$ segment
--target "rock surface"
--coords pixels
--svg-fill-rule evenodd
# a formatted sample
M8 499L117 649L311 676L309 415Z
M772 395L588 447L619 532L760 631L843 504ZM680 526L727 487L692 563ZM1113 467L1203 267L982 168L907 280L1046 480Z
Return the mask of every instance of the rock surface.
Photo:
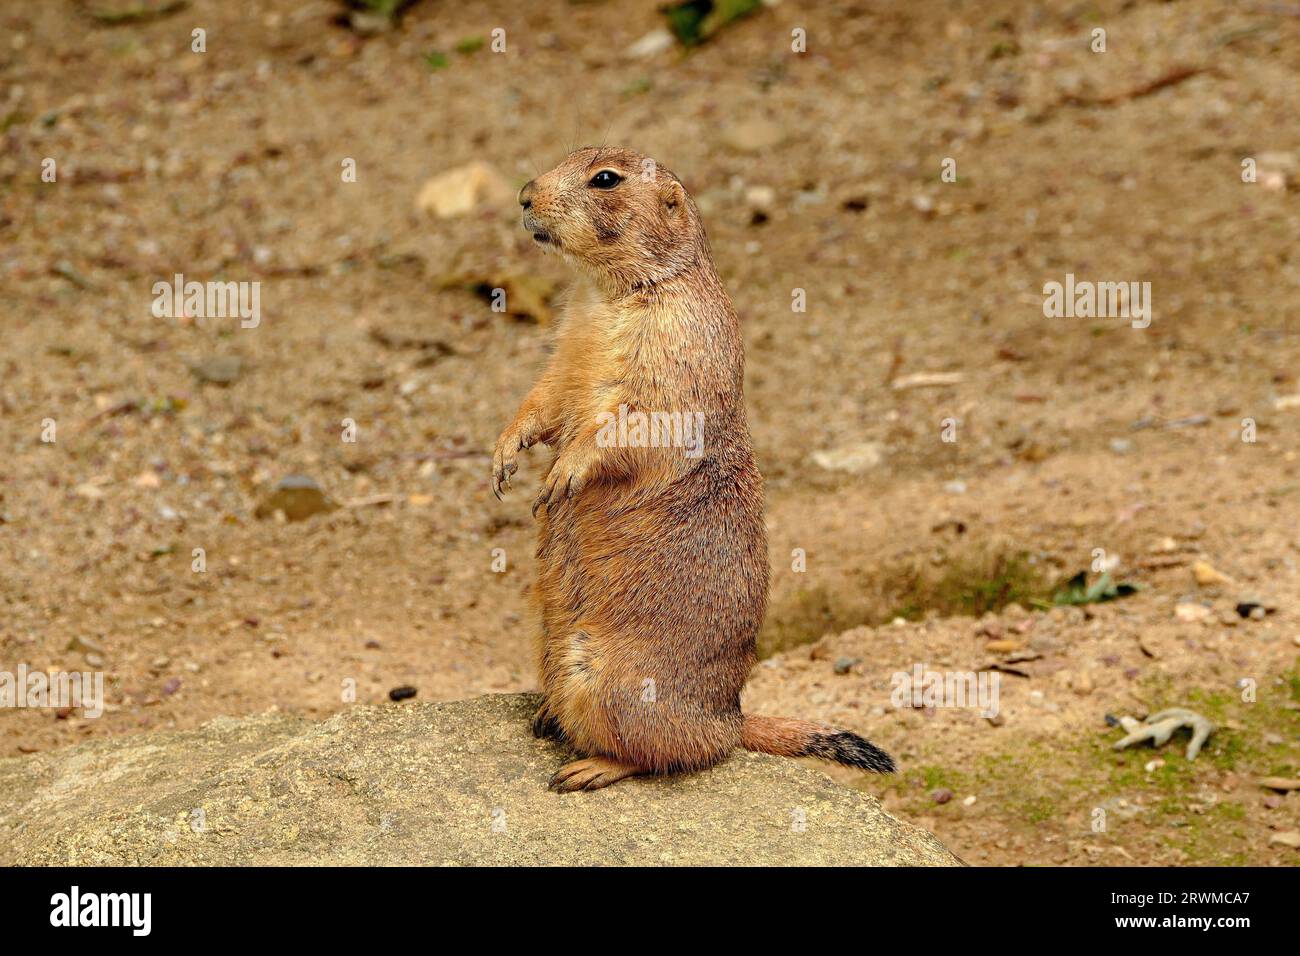
M278 714L213 720L196 730L107 738L48 753L0 760L0 865L481 864L790 864L952 865L960 862L931 835L887 814L873 797L841 786L792 760L740 752L709 772L670 778L627 780L599 792L559 795L546 791L545 783L567 756L562 747L534 739L528 730L538 699L528 695L496 695L458 702L420 705L355 706L319 723Z

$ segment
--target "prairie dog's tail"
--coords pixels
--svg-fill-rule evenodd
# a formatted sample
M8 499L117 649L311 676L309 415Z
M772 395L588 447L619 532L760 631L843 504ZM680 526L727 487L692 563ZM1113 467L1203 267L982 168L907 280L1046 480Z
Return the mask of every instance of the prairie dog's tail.
M751 751L791 757L815 757L874 772L893 773L896 769L893 759L885 752L867 740L853 733L806 720L755 715L744 715L741 736L742 747Z

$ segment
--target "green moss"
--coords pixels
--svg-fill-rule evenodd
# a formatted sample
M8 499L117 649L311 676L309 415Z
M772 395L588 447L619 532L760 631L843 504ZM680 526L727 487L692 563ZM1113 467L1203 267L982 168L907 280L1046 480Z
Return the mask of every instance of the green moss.
M921 767L921 783L927 791L945 788L956 791L961 788L961 775L951 768L935 766Z
M992 549L988 550L971 550L951 556L943 564L937 575L927 566L918 564L897 567L886 572L881 587L892 600L892 610L887 617L919 618L930 612L945 616L962 615L978 617L1013 603L1028 605L1045 600L1049 594L1041 574L1026 551Z
M948 567L936 585L931 601L944 614L958 613L978 617L989 611L996 611L1012 603L1028 604L1043 594L1043 586L1038 570L1029 562L1027 553L996 553L990 556L955 562Z
M931 795L935 789L949 788L958 796L977 793L981 812L996 815L1015 831L1031 826L1037 834L1066 840L1091 835L1086 828L1095 807L1118 796L1147 809L1134 818L1111 817L1108 840L1122 833L1122 843L1138 863L1173 855L1189 865L1235 866L1258 863L1257 831L1248 821L1256 793L1250 781L1262 775L1292 776L1300 764L1300 712L1291 709L1290 700L1300 685L1300 666L1276 679L1262 680L1255 703L1243 701L1235 688L1181 689L1163 674L1141 682L1138 696L1152 702L1153 710L1182 703L1212 719L1218 728L1195 761L1185 759L1186 732L1181 732L1162 748L1141 746L1120 751L1111 749L1119 730L1083 731L1068 739L1026 741L1008 737L1012 750L981 756L957 769L929 763L906 771L894 786L908 813L954 818L965 811L959 799L937 806ZM1238 788L1226 792L1220 785L1228 769L1238 776ZM1283 737L1283 745L1265 744L1266 733ZM1148 773L1145 765L1158 758L1162 763ZM1204 802L1206 793L1213 794L1214 802Z
M1056 801L1048 797L1035 797L1023 801L1021 813L1028 822L1034 824L1041 824L1053 818L1058 811Z
M1294 763L1278 765L1275 747L1263 745L1266 733L1282 735L1292 755L1300 749L1300 715L1286 704L1300 680L1300 667L1281 675L1285 693L1277 693L1272 683L1260 687L1254 702L1244 701L1235 689L1200 688L1178 692L1169 678L1162 676L1145 681L1141 696L1152 701L1154 710L1179 702L1215 722L1217 729L1194 762L1185 758L1186 732L1181 732L1162 748L1140 747L1118 752L1092 742L1081 741L1073 752L1104 774L1098 782L1104 791L1144 802L1152 811L1147 825L1162 831L1154 834L1159 843L1184 855L1188 862L1203 865L1237 865L1253 861L1248 830L1238 825L1247 817L1248 786L1207 805L1197 799L1204 790L1217 793L1220 774L1230 770L1242 777L1294 773ZM1147 774L1144 765L1159 756L1163 764Z
M866 624L880 625L898 618L917 621L928 615L977 617L1015 603L1027 606L1044 600L1050 595L1044 579L1028 552L1013 548L985 544L963 547L937 564L926 554L883 566L855 569L831 587L824 583L801 589L771 606L758 643L761 658L816 640L828 633L836 633Z

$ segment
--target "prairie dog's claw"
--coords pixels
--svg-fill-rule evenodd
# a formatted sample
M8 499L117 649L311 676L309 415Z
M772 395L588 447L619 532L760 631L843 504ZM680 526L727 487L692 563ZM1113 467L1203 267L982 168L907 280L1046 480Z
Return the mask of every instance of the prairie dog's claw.
M493 456L492 476L491 487L498 500L503 500L503 492L511 489L510 477L517 472L518 466L516 454L519 450L529 447L529 443L518 433L507 432L501 436L496 445Z

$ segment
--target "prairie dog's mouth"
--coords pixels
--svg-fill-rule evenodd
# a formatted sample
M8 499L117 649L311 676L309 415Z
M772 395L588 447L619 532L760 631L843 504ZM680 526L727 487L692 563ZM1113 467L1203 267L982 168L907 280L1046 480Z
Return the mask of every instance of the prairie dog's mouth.
M536 242L545 245L558 245L555 237L530 214L526 211L522 223L524 228L530 233Z

